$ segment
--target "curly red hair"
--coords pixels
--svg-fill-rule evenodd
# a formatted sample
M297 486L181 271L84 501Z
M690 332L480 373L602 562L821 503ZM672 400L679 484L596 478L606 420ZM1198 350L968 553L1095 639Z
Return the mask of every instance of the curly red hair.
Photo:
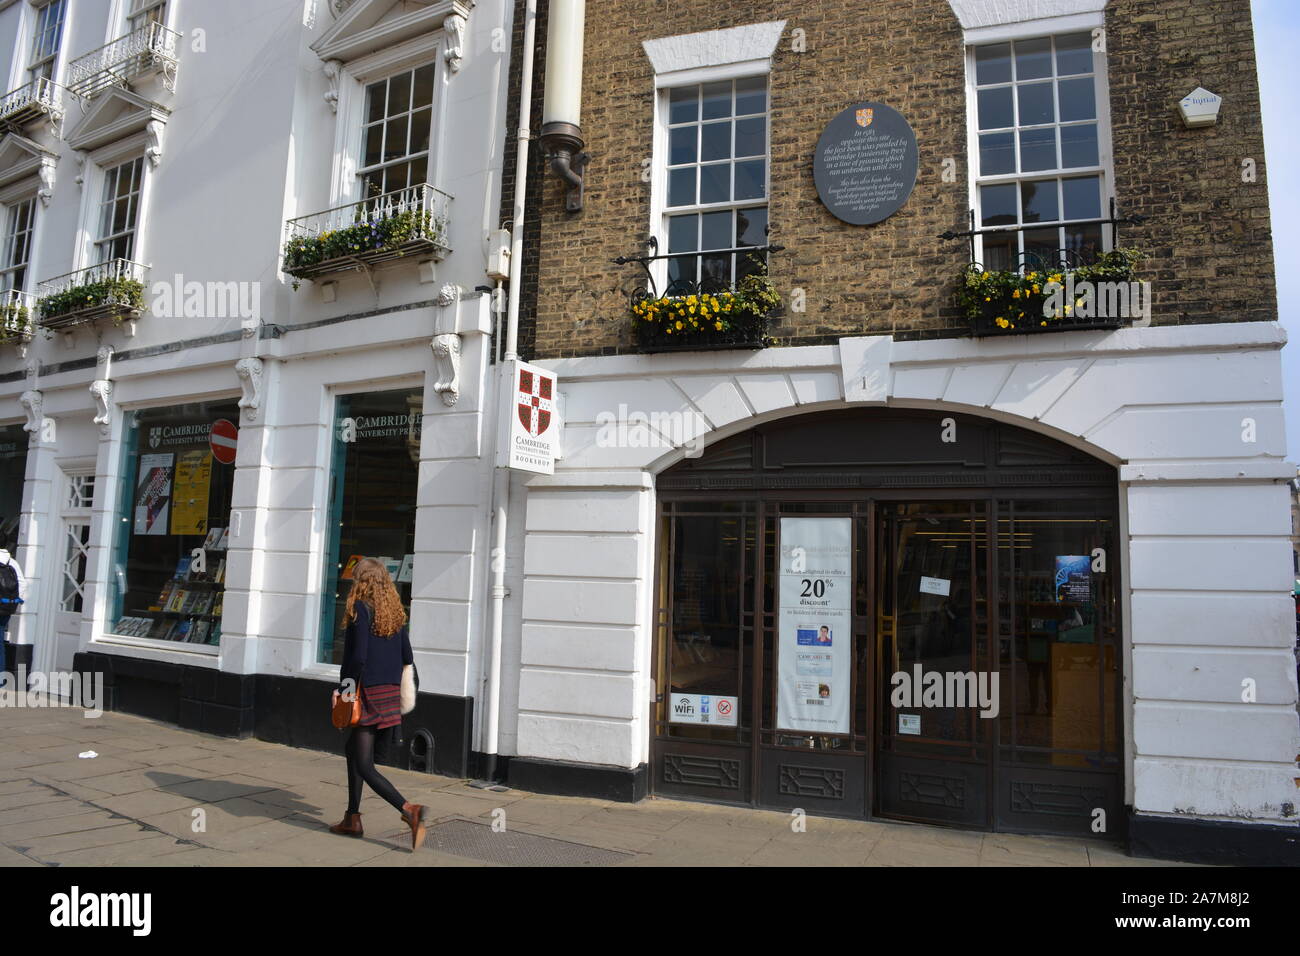
M407 616L396 588L385 566L374 558L364 558L356 564L353 574L353 585L346 601L345 622L350 623L356 619L355 604L358 600L365 601L373 610L373 629L376 634L385 637L395 635L407 622Z

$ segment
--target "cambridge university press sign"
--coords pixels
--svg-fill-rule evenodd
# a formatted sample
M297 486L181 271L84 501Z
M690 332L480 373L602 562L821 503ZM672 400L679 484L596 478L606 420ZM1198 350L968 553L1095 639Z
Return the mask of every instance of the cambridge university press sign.
M884 103L864 102L845 109L831 120L819 139L814 157L814 178L819 198L829 211L842 221L856 225L875 224L897 212L906 202L915 184L918 168L918 150L914 131L899 112Z
M520 361L504 363L502 414L505 419L501 432L508 440L498 459L498 466L542 474L553 474L558 442L559 423L557 382L554 372Z

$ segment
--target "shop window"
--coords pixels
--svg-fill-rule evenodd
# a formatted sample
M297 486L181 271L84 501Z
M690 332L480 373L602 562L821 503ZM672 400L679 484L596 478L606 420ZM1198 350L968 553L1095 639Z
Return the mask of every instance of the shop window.
M351 587L353 567L364 556L384 561L405 604L409 607L414 558L416 509L423 401L422 388L338 396L336 401L330 496L330 529L323 587L322 625L317 660L322 663L341 663L344 644L344 607Z
M112 582L114 593L112 632L118 635L216 646L220 639L239 415L237 402L230 400L134 411L127 414Z
M17 536L22 507L28 446L28 435L21 424L0 426L0 546L13 552L18 544Z

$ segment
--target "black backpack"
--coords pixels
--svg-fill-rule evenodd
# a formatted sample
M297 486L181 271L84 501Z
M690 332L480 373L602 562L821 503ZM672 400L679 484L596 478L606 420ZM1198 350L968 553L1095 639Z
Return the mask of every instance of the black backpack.
M18 572L11 562L0 564L0 617L7 617L13 614L19 603Z

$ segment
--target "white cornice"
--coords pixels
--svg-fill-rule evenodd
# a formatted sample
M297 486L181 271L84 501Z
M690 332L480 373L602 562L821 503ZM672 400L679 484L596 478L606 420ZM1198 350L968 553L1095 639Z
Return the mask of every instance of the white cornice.
M1100 12L1105 8L1107 0L948 0L963 29L969 30L985 27L1022 23L1024 22Z
M98 97L89 110L66 138L72 149L90 151L144 130L153 122L165 123L170 115L170 110L127 90L115 88ZM126 108L121 115L111 119L107 118L115 108L121 108L124 103Z
M9 133L0 140L0 186L4 186L37 173L45 165L51 165L57 161L58 155L32 141L15 133Z
M781 20L643 41L642 45L657 75L757 60L771 60L784 30L786 21Z
M445 19L454 13L466 18L477 0L393 0L356 0L339 15L332 26L311 47L322 60L337 60L346 63L434 31L441 35ZM397 7L412 7L416 8L384 20L384 14Z

